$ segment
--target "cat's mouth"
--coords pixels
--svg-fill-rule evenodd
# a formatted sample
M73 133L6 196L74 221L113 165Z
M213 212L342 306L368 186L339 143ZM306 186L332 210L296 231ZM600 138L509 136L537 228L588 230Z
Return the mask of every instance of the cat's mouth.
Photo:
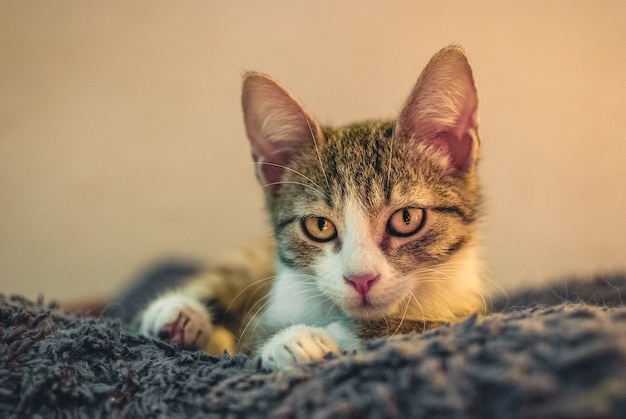
M384 301L380 301L377 299L373 299L367 295L344 304L344 311L351 316L356 318L371 319L376 319L385 317L391 312L394 305Z

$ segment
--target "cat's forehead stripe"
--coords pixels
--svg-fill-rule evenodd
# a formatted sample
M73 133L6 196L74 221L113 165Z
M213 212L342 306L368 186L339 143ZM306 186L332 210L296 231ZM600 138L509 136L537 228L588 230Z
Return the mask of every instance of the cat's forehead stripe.
M384 132L380 124L364 124L345 127L335 132L329 133L327 144L322 147L320 151L329 171L332 175L332 187L330 193L331 204L336 205L337 201L341 201L350 193L356 193L364 204L371 207L378 205L387 200L390 172L389 139L384 138Z

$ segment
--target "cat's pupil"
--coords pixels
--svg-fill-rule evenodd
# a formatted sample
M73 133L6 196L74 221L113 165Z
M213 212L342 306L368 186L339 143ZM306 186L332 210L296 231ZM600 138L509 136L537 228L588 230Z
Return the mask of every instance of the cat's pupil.
M305 234L314 241L322 243L332 240L336 237L337 233L334 224L329 220L323 217L307 217L301 221L301 226Z
M411 216L410 212L406 209L404 209L403 212L402 217L403 215L403 222L406 224L404 225L409 225L411 221Z

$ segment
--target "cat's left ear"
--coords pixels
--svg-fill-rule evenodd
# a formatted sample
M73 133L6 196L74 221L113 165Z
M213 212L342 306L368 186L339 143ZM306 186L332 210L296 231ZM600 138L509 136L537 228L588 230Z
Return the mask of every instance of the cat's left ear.
M435 147L447 156L450 167L457 173L468 173L474 166L478 153L479 145L477 113L478 107L478 99L471 68L463 49L457 46L450 46L437 53L426 66L418 80L398 118L396 132L404 138Z
M244 76L242 95L242 101L245 126L252 150L253 157L257 165L257 175L261 183L266 186L271 194L275 194L278 189L285 170L289 167L295 157L307 148L315 146L315 142L323 140L322 130L315 120L297 100L283 87L277 82L265 74L251 72Z

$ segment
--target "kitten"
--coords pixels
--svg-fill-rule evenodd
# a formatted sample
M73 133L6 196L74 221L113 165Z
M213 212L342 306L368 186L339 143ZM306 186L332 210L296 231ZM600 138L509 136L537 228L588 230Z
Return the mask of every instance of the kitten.
M362 339L430 328L444 322L457 320L485 308L476 247L476 227L480 204L476 167L480 141L477 132L477 94L470 65L461 47L450 46L437 53L425 67L396 121L372 121L333 128L321 126L287 90L267 75L252 72L244 76L242 99L244 119L259 182L263 185L275 240L249 249L151 303L139 319L140 332L189 346L220 352L224 350L257 353L266 369L280 369L357 347Z

